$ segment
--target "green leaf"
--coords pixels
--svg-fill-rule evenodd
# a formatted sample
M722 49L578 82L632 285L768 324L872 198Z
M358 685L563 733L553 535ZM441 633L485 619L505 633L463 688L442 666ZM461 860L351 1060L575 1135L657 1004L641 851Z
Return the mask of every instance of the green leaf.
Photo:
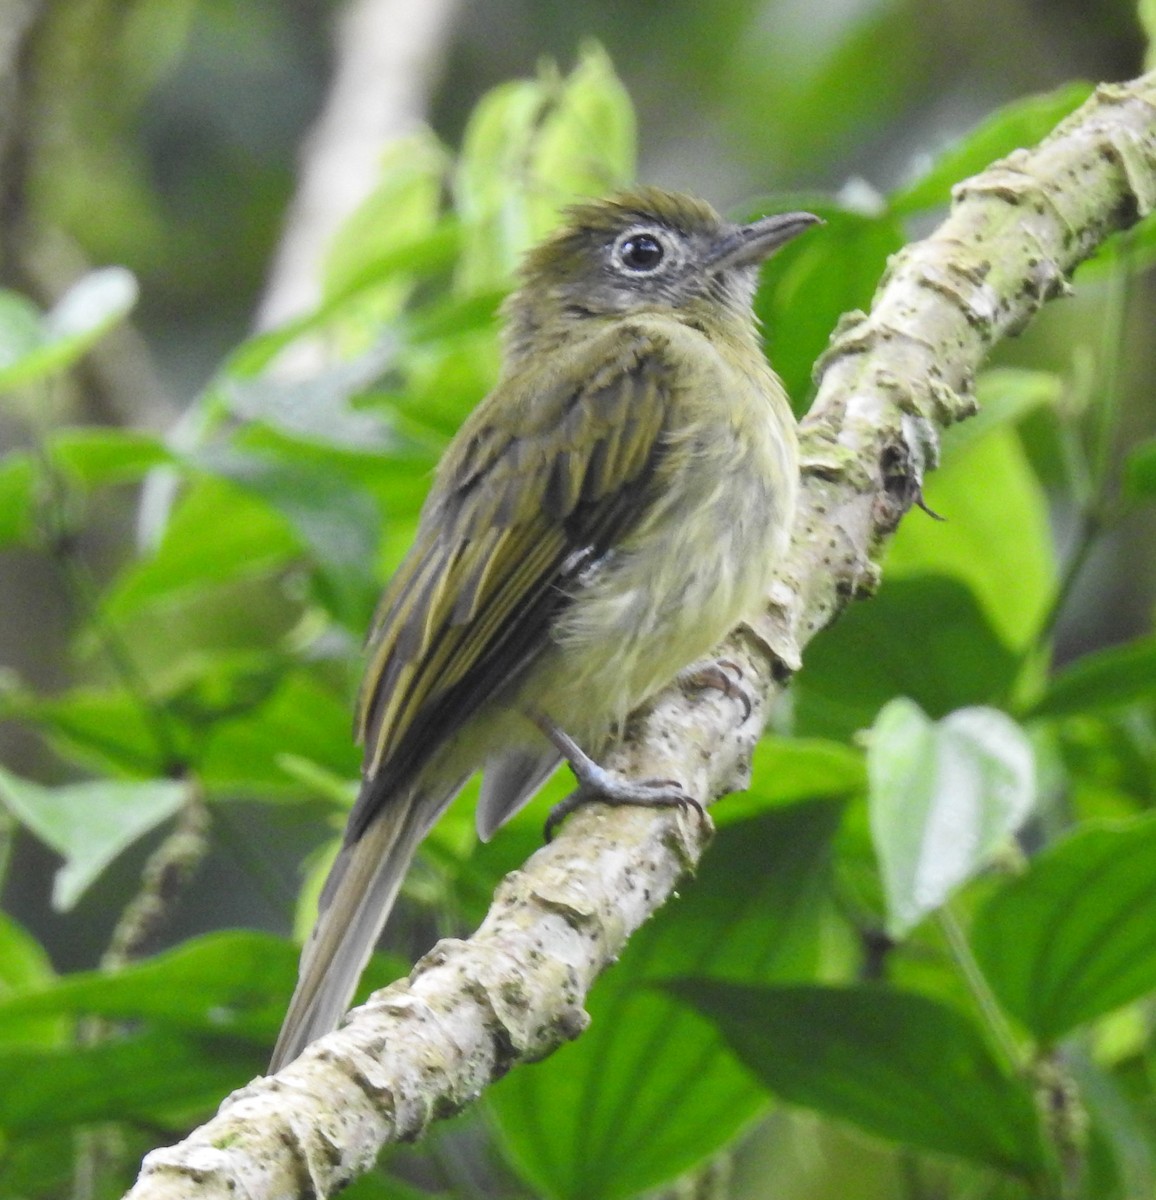
M929 507L946 519L937 523L918 511L912 511L902 523L887 553L886 572L888 579L931 573L949 575L968 585L1000 640L1014 651L1028 644L1035 636L1039 622L1054 595L1056 568L1046 498L1013 429L1002 428L961 450L928 476L924 494Z
M30 303L11 293L5 293L0 301L0 389L8 389L36 381L72 365L135 305L138 292L135 277L124 267L109 267L90 272L70 288L49 313L42 317Z
M897 694L907 694L935 718L965 706L996 700L1008 691L1019 669L1019 661L998 636L970 591L958 580L936 576L888 579L871 603L853 606L808 648L805 668L793 683L796 727L800 733L844 740L871 723L880 707ZM922 514L913 513L909 520L923 520Z
M0 1029L32 1019L95 1016L118 1022L146 1022L185 1034L222 1037L254 1043L262 1054L270 1049L297 979L299 948L284 939L249 931L229 931L202 935L154 957L113 972L91 971L26 983L10 994L0 993ZM357 991L360 997L405 973L405 964L390 956L374 955Z
M39 309L28 299L16 292L0 289L0 383L4 378L4 372L24 361L37 350L43 340L42 315Z
M669 991L714 1021L735 1053L763 1085L783 1099L853 1123L866 1132L926 1150L966 1158L1031 1180L1042 1176L1045 1158L1029 1088L998 1065L977 1029L954 1009L922 996L878 987L751 987L689 977L668 983Z
M51 985L56 978L47 952L26 930L10 917L0 911L0 1047L13 1044L58 1045L64 1037L65 1027L59 1019L31 1016L20 1017L4 1013L4 1002L12 996L28 990Z
M1142 441L1127 454L1124 471L1124 485L1126 495L1135 500L1146 501L1156 497L1156 438Z
M72 478L88 487L93 487L137 481L156 467L175 463L175 457L159 437L133 430L106 428L73 428L54 433L48 442L47 449L54 462L64 469Z
M1078 659L1051 681L1045 693L1028 711L1027 716L1056 718L1103 710L1134 703L1151 701L1156 695L1156 638L1148 637L1086 655Z
M981 708L960 709L935 724L909 699L896 699L882 709L869 736L867 760L872 837L882 870L888 911L887 931L897 939L946 901L951 893L981 870L1029 814L1035 797L1035 768L1031 744L1016 722L997 710Z
M177 507L155 552L123 571L106 599L106 612L116 619L126 619L144 606L190 590L213 588L222 582L266 570L300 554L300 542L284 517L263 501L224 481L205 478L197 480Z
M562 207L578 199L606 193L626 184L634 175L634 118L628 97L603 51L589 44L569 77L560 80L553 66L544 67L540 79L503 84L489 92L475 108L465 132L454 182L455 203L462 220L464 238L457 284L462 293L480 292L507 285L523 251L554 227Z
M6 546L24 544L30 540L34 526L36 475L31 459L23 454L9 456L0 465L0 550Z
M838 803L816 802L779 809L721 829L693 885L634 936L620 963L599 982L587 1004L593 1023L580 1039L531 1069L513 1072L492 1091L491 1099L510 1158L536 1191L551 1197L581 1197L592 1200L632 1196L677 1176L724 1145L761 1108L760 1092L723 1049L717 1032L650 985L673 973L708 974L749 981L794 978L814 970L818 926L828 869L828 846L841 810Z
M335 285L330 295L311 313L253 337L240 344L226 360L211 391L234 380L250 380L261 374L288 345L308 334L324 331L341 322L349 311L359 312L363 299L398 276L419 275L425 277L450 270L456 261L461 239L460 227L452 218L444 218L426 235L416 237L367 262L339 287Z
M287 455L257 454L222 448L202 456L202 461L217 474L230 479L265 500L291 523L320 569L326 584L326 598L335 614L360 631L369 624L380 589L376 567L382 525L381 514L372 496L326 468Z
M544 88L540 81L518 80L502 84L488 92L475 107L463 135L461 151L454 178L455 204L462 221L463 242L457 282L461 292L484 291L508 282L521 252L534 241L524 189L510 184L527 174L526 151L547 100Z
M772 807L818 798L845 798L861 791L867 786L863 753L838 742L803 738L784 738L769 736L759 742L753 757L751 783L743 792L729 797L711 809L712 816L720 826L748 819Z
M1091 84L1081 83L1068 84L1054 91L1016 100L1000 109L940 155L933 165L917 180L891 197L891 207L895 213L906 216L950 202L952 188L966 178L987 168L1016 149L1031 147L1051 133L1056 125L1085 101L1092 92Z
M0 1048L0 1128L16 1139L48 1130L103 1121L137 1121L163 1127L172 1122L184 1123L214 1108L224 1096L254 1076L264 1065L264 1055L250 1044L222 1039L186 1038L165 1031L128 1036L91 1046L40 1050L29 1047Z
M824 218L825 225L783 248L763 268L755 309L764 327L769 357L795 403L796 411L802 411L805 398L811 393L814 364L828 344L832 330L843 312L868 309L889 257L906 243L901 225L886 213L853 212L823 197L804 194L769 196L763 203L751 206L743 215L753 217L767 212L806 209Z
M163 779L139 783L105 781L46 788L0 769L0 801L30 830L66 859L53 881L53 905L59 910L69 910L115 857L138 838L176 813L187 799L188 784Z
M161 773L165 765L153 729L137 701L126 693L80 688L47 698L36 698L21 694L5 698L4 715L38 724L50 734L65 756L92 766L94 770L108 770L138 774Z
M350 703L302 672L293 672L262 703L253 705L241 715L214 723L198 768L205 786L220 791L251 791L268 800L290 787L299 794L300 768L283 761L287 754L297 760L306 759L330 774L352 780L357 778L361 755L354 744Z
M287 379L274 376L254 378L231 377L222 382L222 394L231 411L246 421L260 421L289 437L345 448L367 454L389 449L395 441L389 428L378 413L358 409L352 401L375 383L393 362L397 353L396 338L381 338L355 358L335 363L302 379Z
M608 55L594 43L585 44L572 73L563 83L544 116L531 145L531 170L535 179L548 182L548 187L527 190L531 226L535 239L555 225L561 204L573 198L606 195L632 182L636 168L636 123L630 96L616 74Z
M975 389L979 410L975 415L948 428L943 435L941 446L941 460L947 462L964 453L982 438L996 429L1016 424L1038 408L1055 406L1061 398L1065 385L1061 376L1053 372L1023 368L1003 367L986 370L977 377Z
M290 943L270 935L246 931L207 934L116 972L91 971L38 981L27 980L22 988L0 995L0 1030L13 1021L50 1016L98 1016L116 1021L148 1020L190 1032L250 1039L267 1048L276 1032L296 980L299 950Z
M446 152L430 131L424 129L390 144L382 156L379 179L373 191L341 226L330 247L325 268L325 294L328 299L343 295L348 300L341 317L347 319L349 295L376 263L393 263L399 251L419 243L431 233L437 223L440 198L448 165ZM412 277L408 272L392 270L379 279L379 286L373 289L372 310L362 310L361 316L373 316L382 323L395 315Z
M1156 817L1149 816L1128 823L1080 830L1036 858L1025 875L1005 884L982 908L972 930L973 948L985 975L1003 1006L1046 1045L1078 1027L1156 989Z

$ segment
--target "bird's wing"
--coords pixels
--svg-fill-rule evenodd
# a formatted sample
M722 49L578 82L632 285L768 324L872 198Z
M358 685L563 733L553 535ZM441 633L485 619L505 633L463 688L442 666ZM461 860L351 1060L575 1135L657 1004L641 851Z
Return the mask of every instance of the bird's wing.
M370 639L370 657L359 701L358 732L365 745L366 783L349 822L347 840L356 840L386 798L411 781L432 752L485 702L510 683L548 643L549 627L578 577L622 537L645 506L645 492L660 457L678 369L670 339L651 329L631 326L594 339L559 363L557 356L516 388L503 384L472 414L443 460L414 545L383 598Z

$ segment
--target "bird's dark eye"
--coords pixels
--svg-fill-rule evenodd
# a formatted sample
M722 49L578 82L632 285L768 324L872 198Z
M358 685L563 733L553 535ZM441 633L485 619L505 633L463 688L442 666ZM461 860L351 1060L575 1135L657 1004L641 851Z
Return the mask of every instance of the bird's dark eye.
M624 266L630 270L643 273L655 270L663 260L665 253L662 243L653 235L645 233L637 233L629 236L619 245L619 256Z

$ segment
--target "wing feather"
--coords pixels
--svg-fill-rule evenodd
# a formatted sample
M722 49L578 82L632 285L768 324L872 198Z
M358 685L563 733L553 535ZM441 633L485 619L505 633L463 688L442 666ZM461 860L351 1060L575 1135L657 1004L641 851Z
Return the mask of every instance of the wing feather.
M381 786L362 790L373 805L413 777L436 747L491 698L510 685L548 642L550 622L569 597L578 575L627 532L646 503L646 489L661 453L678 369L668 338L640 324L627 336L620 330L592 339L564 363L547 364L540 378L502 385L472 415L447 452L420 523L416 543L383 597L370 638L369 662L359 701L358 732L366 746L366 777L384 776ZM374 813L360 804L350 819L348 838L355 841Z

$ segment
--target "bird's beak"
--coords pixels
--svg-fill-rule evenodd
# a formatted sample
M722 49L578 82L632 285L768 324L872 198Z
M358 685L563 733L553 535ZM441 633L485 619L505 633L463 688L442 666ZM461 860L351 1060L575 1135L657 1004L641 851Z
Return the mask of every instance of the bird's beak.
M782 246L815 224L823 224L822 218L807 212L792 212L767 217L738 228L721 240L710 260L710 269L715 272L731 268L755 265L769 257Z

